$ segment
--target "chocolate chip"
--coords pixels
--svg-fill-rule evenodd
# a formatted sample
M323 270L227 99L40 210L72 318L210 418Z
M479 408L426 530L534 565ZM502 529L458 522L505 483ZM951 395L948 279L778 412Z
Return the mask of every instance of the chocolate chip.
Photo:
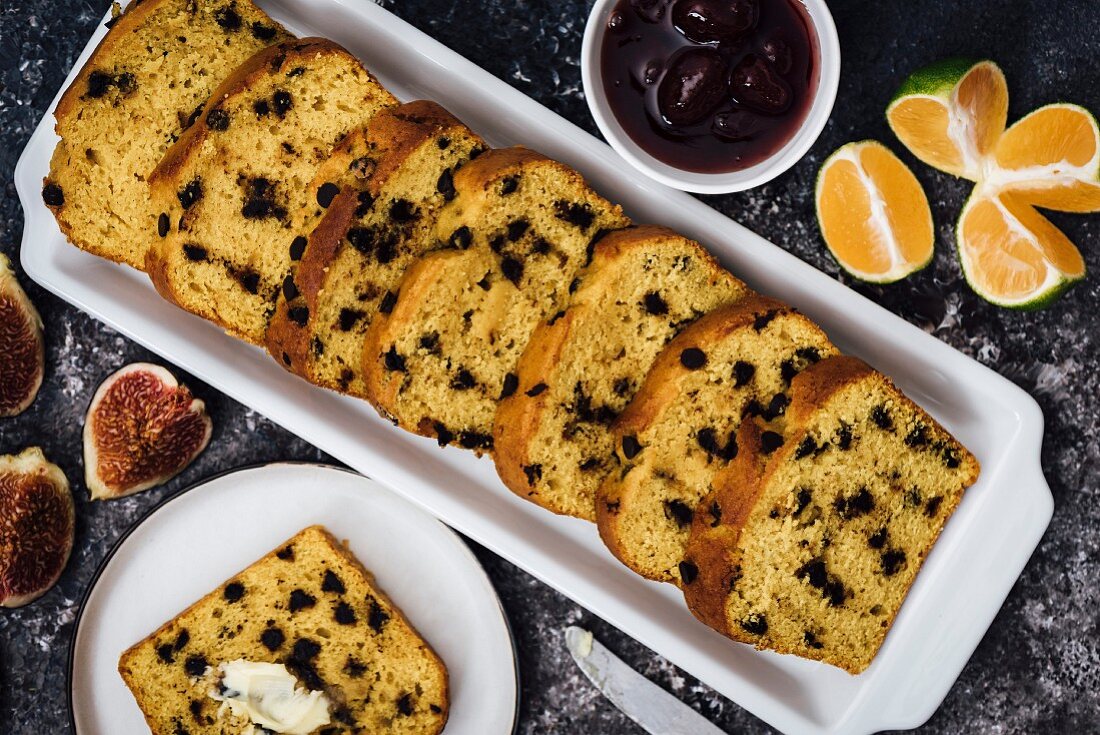
M275 113L280 119L284 118L287 113L293 106L293 101L291 96L287 91L279 90L274 93L272 97L272 101Z
M317 191L316 196L317 203L323 208L328 208L331 204L335 197L339 194L340 190L338 186L331 182L326 182L321 185Z
M796 506L791 515L796 518L799 517L812 500L811 492L805 488L800 488L796 494Z
M823 595L826 598L830 605L836 607L842 605L848 594L842 583L837 580L831 580L824 586Z
M242 21L240 16L232 5L228 5L215 11L214 17L217 24L227 31L236 31L240 29Z
M552 247L551 243L542 237L536 237L532 243L531 248L532 253L540 255L546 255L551 251Z
M294 550L292 545L288 545L277 552L276 555L280 560L291 561L294 559Z
M837 440L837 446L842 450L846 451L850 449L853 437L850 425L842 423L836 434Z
M530 227L528 220L520 219L510 222L507 226L507 239L512 242L516 242L527 232Z
M680 361L683 366L690 370L696 370L705 366L707 359L705 352L697 347L690 347L682 351L680 355Z
M886 527L882 527L871 536L868 540L868 544L871 548L878 549L882 549L885 545L888 538L888 530Z
M514 176L504 178L501 182L500 191L502 196L510 195L518 189L519 183L519 178Z
M52 182L48 182L43 186L42 193L42 197L45 204L51 207L60 207L64 205L65 200L62 188L58 185Z
M241 212L246 219L262 219L273 218L284 220L287 216L286 208L276 203L276 186L265 177L256 177L247 181L245 187L244 203Z
M696 579L698 575L698 567L692 562L688 560L684 560L678 563L678 568L682 582L685 584L692 584Z
M768 631L768 626L765 615L758 613L753 613L744 619L739 621L739 626L748 633L755 635L763 635Z
M401 696L397 701L396 706L399 713L404 716L410 716L413 712L413 705L411 695L406 693Z
M468 249L472 242L472 233L468 226L461 226L452 233L448 239L448 244L452 247L456 247L463 250Z
M387 370L391 371L402 372L406 372L406 361L404 357L396 351L396 345L391 345L390 349L384 354L384 365Z
M793 379L797 376L798 370L792 359L782 360L780 367L780 372L781 378L785 384L790 384Z
M445 425L440 422L436 422L432 425L436 435L438 445L442 447L447 445L454 441L455 436Z
M186 660L184 666L186 673L190 676L195 677L199 677L203 676L206 670L209 665L206 657L200 654L192 654Z
M815 649L819 649L823 648L823 644L819 641L814 633L810 631L804 631L804 643L810 648Z
M533 485L542 478L542 468L541 464L534 464L530 465L526 465L522 467L523 472L527 479L528 485Z
M457 194L453 181L453 175L451 169L446 169L440 175L437 181L436 189L443 197L445 201L450 201L454 199Z
M476 386L476 381L469 369L461 368L450 383L450 387L455 390L462 391L471 389Z
M524 268L523 263L517 259L511 256L505 256L501 262L501 270L503 274L508 280L517 285L523 276Z
M330 570L326 569L321 586L322 592L331 592L342 595L346 592L346 587L340 578Z
M289 605L288 609L292 613L296 612L301 609L313 607L316 603L316 598L301 589L294 589L289 596Z
M276 36L276 30L273 26L269 26L258 22L253 22L251 26L251 32L254 37L262 41L270 41Z
M643 299L643 305L646 312L652 315L668 315L668 306L659 293L654 291L646 293Z
M156 649L157 656L163 663L170 664L174 662L174 649L172 645L167 643L159 645Z
M754 315L753 327L755 331L760 332L777 316L778 310L774 309Z
M398 199L393 202L390 207L389 214L390 218L399 223L406 223L414 221L419 217L419 213L416 207L409 200L403 199Z
M548 385L544 382L540 382L531 388L527 391L526 390L526 395L530 397L535 397L546 391L548 389Z
M873 408L870 415L871 420L877 427L886 431L893 431L894 427L893 420L887 408L883 405L878 405Z
M625 397L631 393L633 388L633 384L630 378L624 377L619 379L614 383L613 390L615 394L621 397Z
M808 435L799 443L799 444L795 452L795 459L802 459L815 453L818 447L813 437Z
M493 445L493 439L491 435L479 432L469 431L463 431L459 437L459 445L469 450L482 449L492 449Z
M556 210L555 216L559 219L575 226L583 230L587 230L593 224L595 217L589 205L580 203L573 203L563 200L557 200L554 205Z
M691 523L693 516L693 511L689 506L680 500L676 499L664 501L665 515L676 522L678 526L682 528L687 526Z
M159 237L164 238L168 234L170 227L170 219L166 213L161 213L158 218L157 228Z
M298 297L299 291L293 279L292 275L288 274L284 279L282 287L283 293L286 300L292 300Z
M342 625L353 625L356 621L356 616L351 606L347 603L342 601L335 606L334 611L334 618L336 622Z
M207 126L211 129L218 132L222 132L228 129L230 122L230 118L227 112L220 108L215 108L207 113L206 118Z
M291 658L296 661L301 662L310 662L321 652L321 646L317 642L307 638L298 638L294 644L292 650Z
M735 387L742 387L751 381L755 373L755 367L753 364L739 360L734 363L733 370L733 375L735 382Z
M635 436L631 435L627 435L622 438L622 450L626 459L631 460L642 450L642 447Z
M367 666L359 660L351 656L349 656L342 670L351 678L360 678L367 671Z
M377 634L380 634L385 625L390 620L390 615L380 606L376 600L369 598L368 626Z
M306 70L304 66L299 66L294 68L287 72L286 77L297 77L302 76Z
M875 508L875 503L872 494L868 491L866 487L862 487L853 495L849 497L838 497L834 502L834 507L839 514L846 519L850 520L870 513Z
M380 302L379 309L380 312L387 315L391 313L397 302L397 294L391 291L387 291Z
M290 320L299 326L305 327L309 319L309 309L305 306L297 306L288 309L288 316Z
M938 512L943 500L943 496L934 496L927 501L925 508L925 513L928 517L932 518L939 514Z
M299 261L304 254L308 241L305 236L298 236L293 239L290 248L290 257L292 261Z
M781 435L773 431L763 431L760 437L761 451L766 455L772 453L782 446L784 442Z
M829 581L825 564L823 560L819 559L812 559L804 564L795 572L795 576L800 579L806 581L813 587L817 589L824 589Z
M361 218L366 216L370 211L375 201L373 195L368 191L360 191L357 195L357 206L355 212L355 216Z
M445 150L450 146L451 142L450 138L446 136L440 136L436 141L437 147L441 150Z
M99 98L105 95L113 83L113 78L111 74L97 70L90 72L87 81L87 96L93 98Z
M174 648L176 651L180 651L186 646L190 639L189 633L187 629L181 629L177 636L176 640L174 644Z
M236 582L231 582L223 588L223 598L232 604L238 601L243 597L245 590L243 584Z
M281 629L274 627L268 627L261 633L260 640L262 644L270 651L276 651L282 646L285 640L285 636Z
M518 376L513 373L507 373L503 382L502 390L500 395L501 399L506 398L514 394L518 387Z
M880 559L882 571L885 576L892 576L898 572L905 564L906 560L906 555L904 551L897 549L890 549L882 554Z
M203 190L202 183L200 178L196 178L191 181L181 190L177 194L177 198L183 208L187 210L203 197Z

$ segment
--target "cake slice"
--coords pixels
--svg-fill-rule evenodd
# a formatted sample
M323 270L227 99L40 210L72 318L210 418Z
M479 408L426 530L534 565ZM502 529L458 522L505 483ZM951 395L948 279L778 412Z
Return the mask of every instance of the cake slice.
M343 169L346 184L321 182L340 190L311 234L285 283L265 338L267 350L289 370L318 385L359 396L364 395L361 372L364 335L381 303L392 297L408 265L421 254L439 246L435 225L439 209L454 196L453 175L462 165L488 148L482 139L433 101L416 101L382 111L366 126L349 134L326 166Z
M630 568L649 579L679 583L682 557L697 504L710 491L714 476L739 452L736 431L745 415L777 420L787 408L791 378L807 366L836 351L819 327L792 308L764 296L754 296L714 311L683 330L658 356L633 400L613 426L613 442L622 467L607 477L597 491L596 513L600 535L611 551ZM768 432L769 442L780 440L779 434Z
M171 148L152 174L150 188L160 224L158 240L146 255L146 268L161 295L185 309L215 322L234 335L260 345L300 237L330 202L328 189L310 190L321 163L348 132L363 125L382 109L397 102L343 47L325 39L311 38L284 42L263 50L238 67L213 94L196 123Z
M249 0L147 0L131 3L113 25L59 101L55 112L57 133L61 138L53 154L42 196L67 238L79 247L101 257L143 269L146 249L156 237L158 214L149 206L148 177L170 145L195 121L205 101L225 76L260 49L290 36Z
M967 487L977 481L979 462L938 424L885 378L854 357L832 357L812 366L794 379L783 446L769 455L761 429L747 421L738 435L741 453L719 477L697 515L681 570L686 601L698 618L735 640L823 661L857 674L869 666L892 624L922 564Z
M749 294L747 287L721 267L700 245L663 227L649 225L613 232L601 240L566 309L539 323L518 364L516 390L499 403L494 422L494 458L499 475L513 492L555 512L595 521L595 492L603 478L617 467L609 425L625 409L660 350L684 326L721 305L735 302Z
M369 398L381 412L408 430L436 438L441 445L453 442L480 452L491 448L493 418L498 400L513 388L515 366L535 326L544 317L564 307L572 283L591 256L596 241L607 232L630 224L619 208L595 194L575 170L520 147L487 152L460 169L453 178L456 197L441 211L436 233L449 249L430 253L412 264L403 278L395 298L386 301L368 330L363 361L364 384Z
M304 530L225 583L122 654L118 669L141 709L153 735L217 735L251 731L249 720L220 709L222 700L232 696L222 685L222 674L244 664L281 664L295 678L295 688L323 694L325 726L314 731L329 734L373 733L432 734L441 732L448 716L448 685L445 665L387 597L374 586L373 579L348 550L318 525Z

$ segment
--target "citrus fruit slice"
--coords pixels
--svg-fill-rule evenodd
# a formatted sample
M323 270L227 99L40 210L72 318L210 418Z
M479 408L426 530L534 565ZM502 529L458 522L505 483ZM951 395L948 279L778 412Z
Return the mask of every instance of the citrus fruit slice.
M986 155L993 150L1005 128L1008 103L1007 85L1002 70L992 61L973 62L960 59L949 59L918 70L906 80L887 108L887 120L898 138L920 160L940 170L975 181L981 178Z
M1033 207L1011 192L990 193L979 187L964 207L957 228L957 245L964 275L974 290L987 301L1000 306L1021 309L1042 308L1085 275L1085 263L1079 251L1068 238Z
M817 217L826 244L842 268L859 279L879 283L894 282L922 268L930 262L933 254L934 234L930 208L923 190L912 172L887 148L875 140L845 144L827 159L819 174L816 191Z
M999 140L994 151L994 167L986 174L989 184L1015 193L1020 198L1034 205L1059 211L1080 212L1100 211L1100 129L1095 118L1088 110L1076 105L1060 103L1039 108L1012 125Z

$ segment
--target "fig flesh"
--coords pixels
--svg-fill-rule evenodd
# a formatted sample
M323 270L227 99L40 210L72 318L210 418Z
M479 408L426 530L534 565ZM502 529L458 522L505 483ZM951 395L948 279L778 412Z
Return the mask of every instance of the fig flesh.
M37 599L54 585L64 569L72 549L74 533L74 508L68 481L59 467L47 461L39 447L31 447L16 455L0 455L0 607L19 607Z
M206 448L212 432L212 423L205 411L205 405L163 367L147 363L133 363L122 368L107 378L96 391L86 417L83 436L86 483L93 499L118 498L151 488L169 480L189 465Z
M34 401L42 382L44 371L44 345L41 318L15 277L8 259L0 254L0 417L10 417L22 412Z

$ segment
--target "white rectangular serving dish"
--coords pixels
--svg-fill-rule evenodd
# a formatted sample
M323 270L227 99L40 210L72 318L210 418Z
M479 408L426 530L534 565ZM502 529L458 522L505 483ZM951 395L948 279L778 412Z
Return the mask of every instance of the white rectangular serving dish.
M283 370L260 351L161 301L142 273L95 258L67 244L39 195L55 141L51 108L28 143L16 169L16 183L26 216L21 255L26 272L42 285L100 320L402 495L593 611L778 729L790 733L862 733L919 726L935 711L986 631L1049 523L1054 504L1039 465L1043 418L1037 404L1018 387L694 199L640 177L607 146L368 0L260 0L261 5L297 33L329 36L351 49L400 99L430 98L442 103L497 146L523 144L577 167L602 194L621 203L635 220L665 224L702 241L736 274L760 291L785 299L822 324L839 346L884 371L974 452L984 467L928 559L877 659L864 674L854 677L832 667L732 643L693 619L675 587L642 580L620 565L603 547L592 524L551 514L513 495L498 481L491 461L397 431L365 404L309 385ZM70 74L71 81L105 31L100 26Z

